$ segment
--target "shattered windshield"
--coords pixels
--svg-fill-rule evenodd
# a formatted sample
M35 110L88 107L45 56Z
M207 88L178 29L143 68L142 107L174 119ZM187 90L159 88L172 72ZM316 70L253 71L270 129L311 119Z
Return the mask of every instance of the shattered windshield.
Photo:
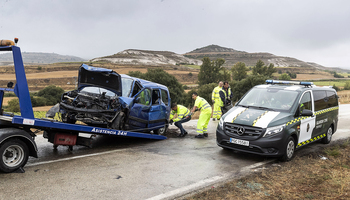
M240 102L238 105L248 107L254 107L265 108L275 110L289 111L293 105L297 98L299 92L290 90L286 90L275 88L253 88Z
M132 86L133 82L133 79L127 78L122 77L122 96L124 97L128 97L131 91Z
M112 96L117 96L117 94L109 90L102 88L98 87L88 86L89 87L85 87L79 92L86 92L96 94L103 94L101 93L106 92L106 95L109 96L114 97Z

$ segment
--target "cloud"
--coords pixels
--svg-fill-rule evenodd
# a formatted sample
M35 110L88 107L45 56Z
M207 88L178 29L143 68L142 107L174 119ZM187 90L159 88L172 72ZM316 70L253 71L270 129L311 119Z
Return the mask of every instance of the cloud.
M40 52L53 52L66 55L74 55L88 59L113 54L126 49L168 50L178 53L184 53L211 44L217 44L222 46L250 52L265 52L292 57L306 61L312 61L329 67L333 66L350 67L347 56L342 56L350 53L348 46L350 45L350 1L342 0L325 1L281 0L219 0L215 1L205 0L149 0L145 1L129 0L102 0L98 1L86 0L53 0L49 1L29 0L0 0L0 31L5 40L19 36L22 50Z

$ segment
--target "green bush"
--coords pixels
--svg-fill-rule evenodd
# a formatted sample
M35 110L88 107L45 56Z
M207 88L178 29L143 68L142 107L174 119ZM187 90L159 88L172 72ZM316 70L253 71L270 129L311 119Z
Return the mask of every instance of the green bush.
M60 102L61 96L64 92L64 90L62 88L54 86L55 85L50 85L43 89L38 92L38 96L43 98L46 99L46 105L55 105L55 104ZM40 99L39 101L41 101Z
M287 73L283 73L279 78L279 80L291 80L291 78Z
M346 81L344 88L344 90L350 90L350 81Z
M336 91L340 91L340 88L338 87L334 84L333 87Z
M148 69L146 73L142 73L138 71L132 71L127 74L131 76L151 81L157 83L162 84L168 87L172 102L182 103L182 102L184 91L182 84L172 75L168 73L162 69L158 68L154 69Z
M19 99L15 98L17 99L13 99L8 102L8 105L6 111L13 112L20 112Z

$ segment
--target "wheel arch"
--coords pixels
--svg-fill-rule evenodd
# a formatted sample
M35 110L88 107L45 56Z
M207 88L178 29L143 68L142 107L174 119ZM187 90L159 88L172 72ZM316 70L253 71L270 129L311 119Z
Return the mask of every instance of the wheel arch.
M29 150L29 156L35 157L36 158L38 157L37 152L37 147L35 142L31 135L26 131L21 129L15 128L3 128L1 129L0 130L0 144L13 139L17 139L23 141L27 146Z

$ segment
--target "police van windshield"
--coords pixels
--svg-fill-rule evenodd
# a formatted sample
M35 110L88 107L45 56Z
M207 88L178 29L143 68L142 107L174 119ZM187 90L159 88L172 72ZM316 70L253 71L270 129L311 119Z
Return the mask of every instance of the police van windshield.
M270 109L275 110L285 111L289 111L293 105L297 98L299 92L290 90L286 90L273 88L252 88L254 89L250 90L248 94L244 96L244 98L240 101L238 105L246 107L254 107Z

